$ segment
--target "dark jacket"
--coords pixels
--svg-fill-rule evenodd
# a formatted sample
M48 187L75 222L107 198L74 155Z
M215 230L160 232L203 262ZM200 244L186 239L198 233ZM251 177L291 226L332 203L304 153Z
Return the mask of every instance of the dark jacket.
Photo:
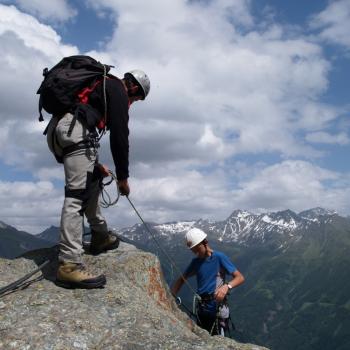
M129 178L129 130L128 126L129 116L128 112L129 108L129 102L127 93L121 80L115 78L106 80L107 117L107 128L110 132L110 147L116 170L118 180L123 180ZM89 104L93 107L98 110L100 115L103 116L104 110L103 84L101 82L89 96Z

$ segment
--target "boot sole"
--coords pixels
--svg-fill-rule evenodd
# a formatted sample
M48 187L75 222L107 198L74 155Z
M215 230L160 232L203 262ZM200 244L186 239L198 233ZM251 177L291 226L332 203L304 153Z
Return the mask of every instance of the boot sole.
M104 287L106 283L106 279L104 278L99 281L93 282L74 282L58 280L56 278L55 284L60 287L67 289L91 289L102 288Z

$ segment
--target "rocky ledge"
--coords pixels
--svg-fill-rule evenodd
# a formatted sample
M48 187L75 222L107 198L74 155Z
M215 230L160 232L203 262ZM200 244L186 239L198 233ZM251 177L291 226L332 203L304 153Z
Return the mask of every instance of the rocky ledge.
M107 284L104 289L86 290L70 290L57 287L53 282L57 264L57 248L47 249L27 253L24 257L13 260L0 259L0 288L5 286L33 270L45 260L50 258L50 264L43 268L43 279L32 277L35 281L24 288L4 295L0 299L0 349L32 350L95 349L151 350L160 349L198 350L209 349L256 350L267 349L256 345L238 343L231 339L216 336L212 337L205 331L196 326L176 305L163 278L158 258L152 254L144 252L127 243L122 242L117 250L94 257L89 255L85 256L86 263L93 268L106 274Z

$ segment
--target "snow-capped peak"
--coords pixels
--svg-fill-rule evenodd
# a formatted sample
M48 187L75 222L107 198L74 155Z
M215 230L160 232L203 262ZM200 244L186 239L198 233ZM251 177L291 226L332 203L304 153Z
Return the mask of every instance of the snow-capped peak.
M315 221L316 220L321 216L329 215L333 215L337 214L337 212L333 210L317 207L315 208L314 208L300 212L298 215L303 218Z
M153 227L158 231L163 234L174 234L183 233L187 231L191 228L192 228L195 223L195 221L186 221L182 222L177 222L167 223L156 225Z

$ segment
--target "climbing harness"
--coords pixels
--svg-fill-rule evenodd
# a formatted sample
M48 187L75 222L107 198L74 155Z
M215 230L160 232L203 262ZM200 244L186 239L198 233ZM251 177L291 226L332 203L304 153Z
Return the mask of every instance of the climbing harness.
M50 263L50 262L51 261L47 260L39 266L34 270L17 280L4 287L0 288L0 298L6 295L16 291L20 289L22 289L35 282L39 281L43 279L43 275L40 276L34 279L30 280L28 279L43 269L46 265Z
M216 317L210 330L209 331L210 335L213 335L214 330L216 329L218 335L232 337L231 329L233 331L237 330L232 320L231 316L229 311L227 317L223 317L222 313L220 311L220 307L225 304L229 308L227 300L223 301L225 302L218 303L216 313ZM181 298L179 297L176 298L176 302L179 307L182 307L189 317L201 325L201 321L200 316L198 312L200 305L199 307L200 302L205 302L205 297L202 297L202 299L198 299L195 294L193 301L193 309L191 310L184 304L182 302ZM227 331L229 333L224 333Z
M231 334L229 324L229 320L231 320L232 329L236 329L235 328L231 319L230 316L228 303L226 298L222 301L216 303L215 317L208 314L207 317L212 318L213 322L210 329L203 327L207 329L210 335L217 335L226 336L225 332L228 331L230 338ZM206 303L214 301L214 294L206 294L201 296L202 300L198 301L194 300L194 308L198 324L204 326L203 322L207 324L208 320L204 321L203 316L207 313L204 311L206 307ZM198 310L202 309L202 313Z

